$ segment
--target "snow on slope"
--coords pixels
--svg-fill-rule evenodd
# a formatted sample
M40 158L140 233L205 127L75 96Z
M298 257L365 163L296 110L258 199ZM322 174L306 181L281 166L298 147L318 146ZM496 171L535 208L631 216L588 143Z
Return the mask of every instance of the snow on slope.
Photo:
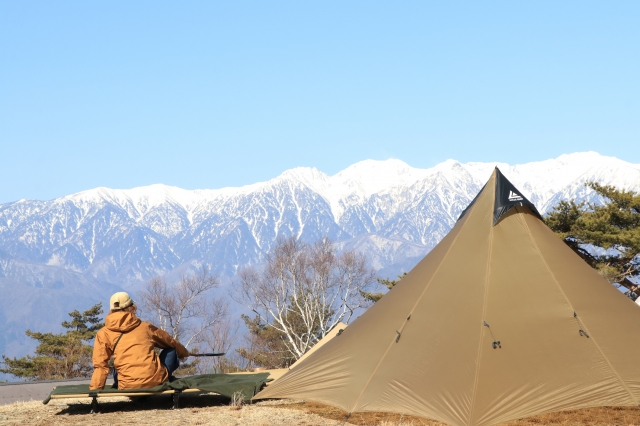
M55 302L69 300L80 286L106 289L117 287L132 290L155 274L179 273L204 264L223 276L232 277L242 266L260 262L279 237L295 236L310 242L327 235L343 248L353 248L367 254L380 275L391 276L410 268L442 239L497 166L544 213L562 199L599 201L583 183L591 180L640 192L640 166L592 152L563 155L555 159L518 165L495 163L460 163L451 159L428 169L414 168L399 160L361 161L331 176L313 168L297 168L288 170L271 180L237 188L189 190L163 185L154 185L126 190L97 188L49 201L22 200L0 206L0 287L11 288L16 297L27 294ZM17 330L30 324L15 323L14 307L10 300L0 300L0 325ZM21 279L31 269L30 280ZM8 343L0 341L0 353ZM57 325L63 318L53 318L52 322ZM47 314L43 312L32 312L36 317Z
M313 168L299 168L288 170L272 180L243 187L212 190L188 190L162 185L154 185L126 190L99 188L44 202L26 200L0 205L0 250L20 259L65 267L78 271L94 269L97 277L110 281L109 275L122 277L121 270L128 269L132 275L124 280L139 280L193 259L200 259L220 265L218 271L231 274L244 262L258 261L278 237L293 235L307 240L327 235L337 240L345 240L367 234L398 238L430 248L445 234L496 166L544 212L560 200L568 198L590 199L592 193L583 183L592 180L625 188L640 190L640 166L589 152L564 155L555 159L513 166L500 163L461 163L449 160L429 169L416 169L397 159L382 161L367 160L355 164L331 177ZM99 268L94 264L104 262L108 263Z
M504 175L526 194L531 196L530 200L535 204L541 212L547 212L557 201L573 196L579 186L584 188L584 183L588 181L596 181L603 184L612 184L623 189L636 189L640 188L639 174L640 166L628 163L613 157L602 156L594 152L566 154L554 159L512 166L502 163L470 163L465 166L478 180L486 179L494 165L500 168Z

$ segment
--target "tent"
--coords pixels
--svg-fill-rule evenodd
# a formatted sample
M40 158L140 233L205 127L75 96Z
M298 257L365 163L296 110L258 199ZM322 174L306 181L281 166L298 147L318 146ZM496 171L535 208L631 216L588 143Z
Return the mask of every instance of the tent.
M640 334L640 309L581 259L545 225L535 207L496 168L489 180L444 239L392 290L344 330L259 394L255 398L300 398L340 407L350 413L368 411L401 413L425 417L456 425L489 425L546 412L597 406L638 406L640 398Z

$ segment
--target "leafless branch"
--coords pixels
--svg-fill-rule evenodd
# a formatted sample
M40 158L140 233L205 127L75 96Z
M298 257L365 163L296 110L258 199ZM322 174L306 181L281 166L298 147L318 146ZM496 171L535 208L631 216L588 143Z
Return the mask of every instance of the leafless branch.
M153 277L146 285L144 290L139 293L139 304L147 320L166 331L175 339L181 341L185 347L197 346L204 342L206 334L217 327L222 326L228 318L228 304L225 299L213 297L212 291L220 285L217 277L210 275L208 269L204 267L196 274L187 276L183 275L178 283L168 284L163 277Z
M259 270L251 267L242 269L237 276L238 284L234 298L255 313L261 322L282 333L285 345L296 360L321 339L340 321L349 322L356 310L366 305L360 293L374 281L374 272L368 267L365 256L352 251L336 253L333 245L327 237L311 245L290 237L290 239L280 240L267 257L264 267Z

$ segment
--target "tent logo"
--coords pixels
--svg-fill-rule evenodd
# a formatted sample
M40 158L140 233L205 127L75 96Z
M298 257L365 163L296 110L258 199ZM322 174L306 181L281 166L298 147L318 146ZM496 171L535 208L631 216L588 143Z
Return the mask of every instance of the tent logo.
M516 193L512 191L509 191L508 201L519 201L523 200L523 197Z

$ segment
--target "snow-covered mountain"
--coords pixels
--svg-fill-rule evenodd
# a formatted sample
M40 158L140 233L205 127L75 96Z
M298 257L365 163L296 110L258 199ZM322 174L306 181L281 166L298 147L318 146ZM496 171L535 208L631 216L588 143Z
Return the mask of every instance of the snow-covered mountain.
M279 237L293 235L310 242L327 235L342 248L354 248L367 254L381 276L392 276L415 265L448 231L497 166L544 213L561 199L596 200L584 183L592 180L640 192L640 166L590 152L565 155L550 160L514 166L494 163L460 163L451 159L430 169L414 168L399 160L359 162L331 177L314 168L298 168L286 171L272 180L243 187L212 190L188 190L161 185L122 190L98 188L48 201L24 200L0 205L0 286L6 296L0 299L0 353L22 354L28 347L22 337L25 328L55 329L67 312L88 307L119 288L133 291L154 274L175 274L205 264L221 276L229 278L244 265L258 263Z

